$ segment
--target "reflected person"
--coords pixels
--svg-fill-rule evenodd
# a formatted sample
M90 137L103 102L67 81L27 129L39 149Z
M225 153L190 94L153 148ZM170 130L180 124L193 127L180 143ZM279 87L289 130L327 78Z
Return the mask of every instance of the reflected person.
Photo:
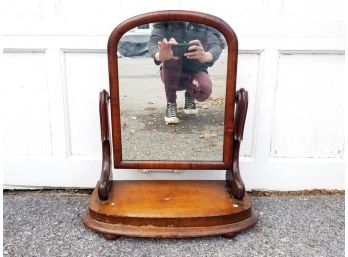
M219 57L224 47L224 42L219 32L215 29L207 25L187 22L174 22L162 22L154 23L148 46L149 52L154 59L155 65L161 65L160 70L161 78L164 84L167 103L167 107L165 115L165 123L170 124L180 123L177 115L176 92L180 90L185 90L185 99L184 114L197 114L198 110L196 107L195 100L201 102L206 100L211 95L212 89L212 82L208 74L208 67L211 67ZM172 45L176 45L179 43L188 43L189 45L183 55L173 52L176 48Z

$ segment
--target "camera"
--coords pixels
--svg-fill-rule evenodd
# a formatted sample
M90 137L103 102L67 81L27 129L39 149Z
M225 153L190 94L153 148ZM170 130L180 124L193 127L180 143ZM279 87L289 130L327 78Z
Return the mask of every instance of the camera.
M177 44L173 44L172 47L173 55L179 57L184 55L184 53L186 53L188 49L191 45L187 43L179 43Z

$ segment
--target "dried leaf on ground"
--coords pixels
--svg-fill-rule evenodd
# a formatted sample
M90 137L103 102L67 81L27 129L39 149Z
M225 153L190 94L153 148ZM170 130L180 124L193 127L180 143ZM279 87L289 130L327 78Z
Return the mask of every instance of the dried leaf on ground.
M217 134L210 132L206 132L202 134L199 136L199 138L203 138L207 139L216 138L217 136Z
M211 104L214 105L223 105L225 100L223 97L209 97L207 101Z

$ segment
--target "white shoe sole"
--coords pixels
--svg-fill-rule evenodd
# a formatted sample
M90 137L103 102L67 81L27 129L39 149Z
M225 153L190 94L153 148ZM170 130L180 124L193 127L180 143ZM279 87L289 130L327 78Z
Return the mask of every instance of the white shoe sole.
M175 124L179 123L179 118L175 117L170 117L172 118L165 117L165 120L166 124Z
M187 114L191 115L194 114L198 114L198 109L184 109L184 113Z

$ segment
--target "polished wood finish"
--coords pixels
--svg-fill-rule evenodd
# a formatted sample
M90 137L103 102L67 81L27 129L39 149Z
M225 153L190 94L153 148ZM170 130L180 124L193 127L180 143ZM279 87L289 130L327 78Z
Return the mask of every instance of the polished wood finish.
M109 235L114 232L115 238L108 237L107 239L114 239L119 236L140 237L149 237L172 238L181 238L200 237L216 235L221 235L230 238L229 235L249 228L255 224L257 220L256 214L252 210L252 214L249 218L237 223L234 223L226 225L211 226L205 227L165 227L143 226L138 227L136 226L126 226L122 224L116 224L106 223L100 222L92 218L86 213L83 219L86 226L101 234L105 235Z
M216 234L228 234L237 232L253 225L256 221L250 198L247 194L243 200L231 198L225 185L225 181L114 181L108 202L100 201L95 189L91 197L89 207L84 219L85 224L100 233L116 235L147 237L194 237Z
M109 39L108 48L109 76L111 97L105 89L100 94L99 104L102 148L102 163L100 179L90 199L89 206L83 218L84 225L101 234L108 240L115 239L119 236L179 238L183 237L196 237L214 235L223 235L228 238L232 238L235 233L248 228L256 223L257 219L250 198L246 192L239 170L239 152L248 106L248 92L242 88L236 92L236 78L238 47L237 38L230 26L222 20L214 16L197 12L179 11L164 11L140 15L123 22L112 33ZM117 50L118 42L124 33L130 29L141 24L167 20L188 21L207 24L216 28L225 36L228 46L227 83L226 87L223 156L223 161L149 161L122 160L122 153L119 96ZM113 181L112 174L112 156L114 168L153 169L169 169L226 170L226 181ZM111 131L109 125L109 101L111 106Z
M240 174L239 163L239 156L240 144L243 138L244 126L246 118L248 105L248 92L242 88L236 92L236 98L235 123L235 128L233 149L233 153L232 157L233 161L233 165L232 169L228 169L226 172L226 182L229 187L230 185L232 195L238 199L243 199L245 192L245 187Z
M98 186L98 195L101 200L107 200L111 189L113 177L112 178L111 154L110 143L109 132L108 109L109 95L105 89L100 94L99 104L100 120L101 131L102 153L102 169L100 178Z
M114 168L154 169L201 169L205 170L212 169L232 169L232 153L234 130L234 110L236 83L238 48L238 40L232 28L223 20L215 16L199 12L176 10L168 10L149 13L136 16L125 21L114 29L109 38L107 49L109 73L111 105L112 129L113 154ZM214 27L223 34L227 43L228 53L228 58L226 80L225 111L224 130L223 156L222 161L214 161L210 162L194 161L177 162L169 161L123 161L122 156L121 127L120 116L119 99L118 61L117 54L118 42L126 32L135 27L147 23L157 22L160 21L188 21L205 24Z

